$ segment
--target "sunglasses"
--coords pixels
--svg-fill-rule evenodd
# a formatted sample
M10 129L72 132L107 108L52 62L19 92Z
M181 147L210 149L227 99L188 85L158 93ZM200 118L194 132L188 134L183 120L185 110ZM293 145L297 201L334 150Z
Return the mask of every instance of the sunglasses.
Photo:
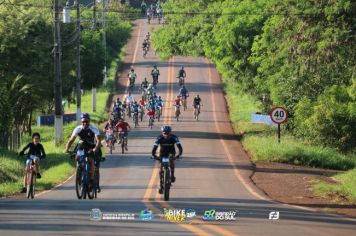
M84 124L85 123L89 123L89 121L87 120L83 120L80 122Z
M169 135L171 133L167 132L163 132L164 135Z

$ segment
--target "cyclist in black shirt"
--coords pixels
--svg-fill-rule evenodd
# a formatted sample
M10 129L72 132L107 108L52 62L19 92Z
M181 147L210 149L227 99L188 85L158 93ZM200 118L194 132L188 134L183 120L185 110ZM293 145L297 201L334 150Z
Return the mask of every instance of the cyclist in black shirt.
M82 125L77 126L74 130L70 139L66 145L65 152L68 152L69 149L77 137L78 135L80 139L80 140L84 141L84 143L85 149L88 154L90 166L89 177L90 175L90 180L92 183L94 176L94 160L93 160L95 157L97 167L99 170L100 165L101 155L101 151L100 147L101 147L99 130L94 126L90 125L90 117L88 113L85 113L81 114L81 121ZM99 187L99 191L100 193L100 189Z
M39 166L39 162L40 160L45 158L46 156L44 149L41 143L40 142L40 134L38 133L33 133L32 138L32 142L25 146L19 154L21 155L19 156L23 156L25 151L28 149L26 164L26 172L30 170L29 169L32 161L33 160L35 164L35 170L37 174L37 178L41 179L41 176ZM24 186L21 192L23 193L26 192L26 180L27 174L25 173L23 180L24 180Z
M183 149L181 144L177 136L171 133L172 130L170 126L162 126L161 130L162 134L158 136L153 147L152 152L152 156L157 159L156 152L159 145L160 147L160 155L159 153L160 158L164 157L168 157L171 158L176 154L175 145L176 144L179 150L179 154L176 157L177 160L183 153ZM176 178L174 175L174 166L175 168L174 160L170 159L171 175L171 182L175 182ZM159 193L162 194L163 176L163 170L161 167L160 174L160 186Z

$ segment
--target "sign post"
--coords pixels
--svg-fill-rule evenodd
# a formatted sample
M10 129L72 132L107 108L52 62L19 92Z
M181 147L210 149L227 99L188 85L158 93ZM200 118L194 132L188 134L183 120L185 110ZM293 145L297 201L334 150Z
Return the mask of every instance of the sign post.
M279 106L272 109L270 113L271 120L278 125L278 141L280 144L280 126L281 124L286 122L288 118L288 111L283 107Z

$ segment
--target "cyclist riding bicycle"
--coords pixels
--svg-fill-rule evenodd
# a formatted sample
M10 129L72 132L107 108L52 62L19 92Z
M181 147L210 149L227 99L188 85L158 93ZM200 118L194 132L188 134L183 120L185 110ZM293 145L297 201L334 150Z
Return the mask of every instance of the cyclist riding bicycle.
M109 118L103 130L105 133L105 137L106 147L109 147L109 144L112 138L114 138L114 132L115 126L114 121L110 118Z
M198 113L200 113L200 108L202 104L201 99L199 96L199 94L197 94L193 101L192 107L193 105L194 109L198 109Z
M181 103L181 100L179 95L178 95L175 100L174 103L174 105L179 105L180 107Z
M146 77L145 77L141 84L141 90L144 90L148 88L149 84L149 82L148 82Z
M189 97L189 95L188 91L185 86L184 84L180 89L179 94L179 96L185 99L188 97Z
M185 78L186 77L186 73L183 66L182 66L178 73L178 78Z
M125 140L125 150L128 151L127 144L128 146L128 133L129 129L131 129L130 125L127 122L126 123L122 117L117 125L116 123L116 129L118 130L119 134L123 135L123 137ZM121 141L120 139L119 143L120 145Z
M33 160L35 164L35 171L37 174L37 178L39 179L41 178L39 162L41 160L46 158L46 155L43 147L41 143L40 142L40 134L38 133L33 133L32 138L32 142L27 144L18 155L23 156L25 151L28 149L26 164L24 177L23 178L23 186L24 186L21 191L21 193L25 193L26 191L27 175L26 173L30 170L30 166L32 161Z
M159 155L160 158L165 157L169 157L170 159L171 175L171 183L175 182L176 178L174 174L175 170L175 164L173 159L172 161L172 157L174 157L176 153L175 146L175 145L179 148L179 153L176 157L178 160L181 155L182 155L183 151L183 149L178 137L175 135L171 133L173 129L169 126L166 125L161 127L162 134L158 136L155 142L151 152L153 157L157 158L156 153L158 146L160 146L160 150ZM163 170L161 167L160 174L160 186L159 193L162 194L163 192Z
M138 116L138 112L139 113L141 109L139 103L138 105L137 101L135 101L132 106L132 112L133 114L137 114Z
M134 84L137 77L137 74L135 72L133 67L131 67L131 69L128 75L130 83L131 85L131 83Z
M153 88L152 84L149 84L147 90L146 88L146 92L148 99L151 99L152 95L153 97L153 92L154 88Z
M93 182L94 174L94 163L99 170L100 166L100 162L102 159L102 155L100 147L101 146L99 130L94 126L90 124L90 116L88 113L84 113L80 116L82 124L78 126L74 129L72 134L65 148L65 152L68 152L71 146L78 136L83 142L85 152L88 156L90 167L89 174L90 180L90 184L94 183ZM100 192L100 187L98 187L98 192Z
M151 72L152 77L153 81L153 83L157 83L156 84L158 83L158 78L160 74L160 73L159 69L158 69L156 64L155 64Z

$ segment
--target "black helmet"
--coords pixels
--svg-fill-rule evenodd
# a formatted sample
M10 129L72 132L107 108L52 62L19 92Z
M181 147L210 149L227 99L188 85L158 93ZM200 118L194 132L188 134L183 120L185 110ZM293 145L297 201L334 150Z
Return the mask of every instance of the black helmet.
M161 131L164 132L170 133L172 130L170 126L166 125L165 125L161 127Z

